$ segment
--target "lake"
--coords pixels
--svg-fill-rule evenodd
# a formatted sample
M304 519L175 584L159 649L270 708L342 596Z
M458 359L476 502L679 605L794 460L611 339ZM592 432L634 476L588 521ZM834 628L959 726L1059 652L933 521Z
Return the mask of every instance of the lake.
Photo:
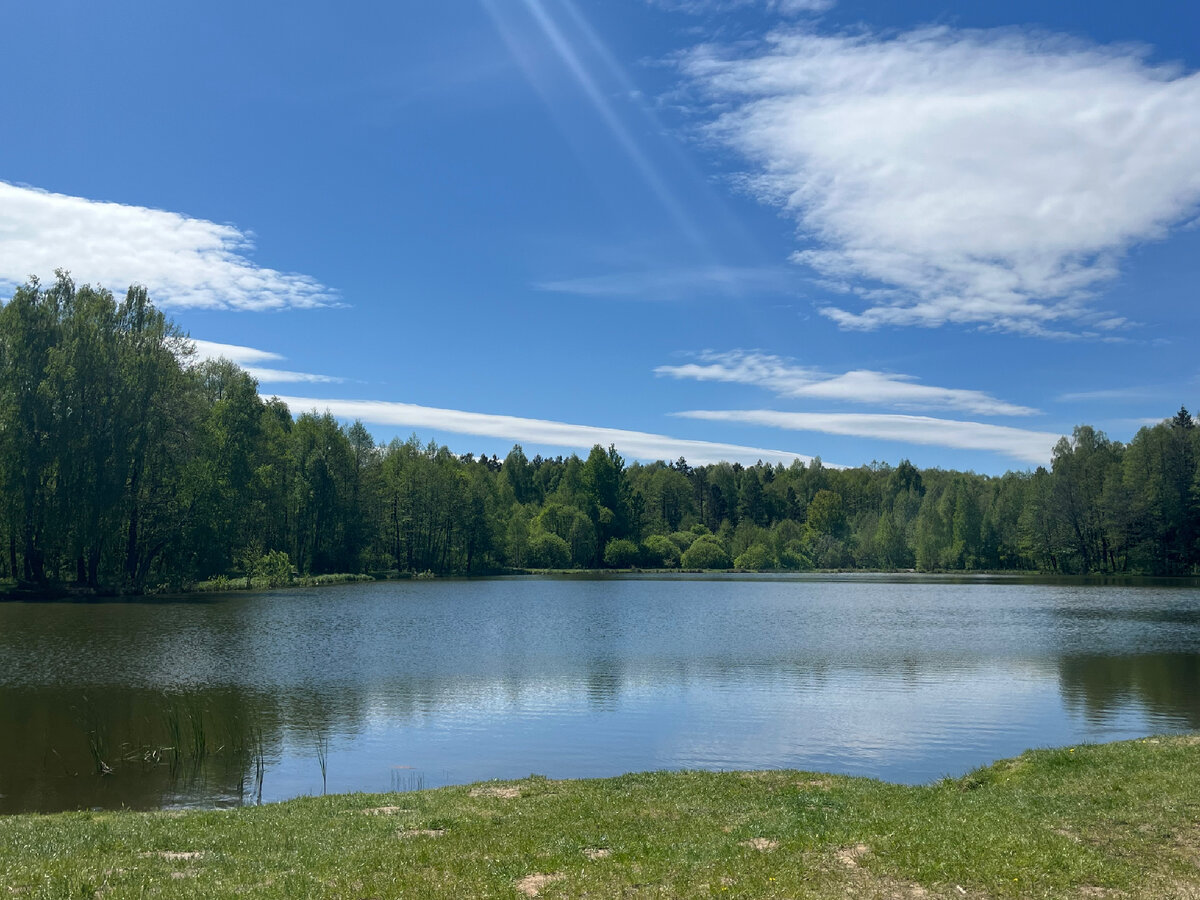
M328 792L405 790L538 773L553 778L610 776L633 770L803 768L917 783L963 772L1030 747L1111 740L1200 728L1200 589L1194 585L1101 585L1018 578L857 575L761 576L630 576L407 581L138 602L0 604L0 812L236 805Z

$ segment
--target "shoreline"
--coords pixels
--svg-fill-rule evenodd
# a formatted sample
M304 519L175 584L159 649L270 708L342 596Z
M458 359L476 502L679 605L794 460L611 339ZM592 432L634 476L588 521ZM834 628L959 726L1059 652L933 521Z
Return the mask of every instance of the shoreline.
M320 897L559 897L674 896L944 898L965 897L1200 897L1200 734L1027 751L966 774L915 787L862 778L800 771L635 773L602 780L554 781L541 777L401 793L328 795L229 810L20 814L0 817L0 889L19 896Z
M179 599L198 596L291 589L308 589L350 584L365 584L394 581L454 580L467 581L521 577L592 578L642 576L703 576L793 578L840 576L905 576L917 579L988 579L1102 586L1123 585L1200 587L1200 575L1182 575L1170 576L1120 573L1060 574L1020 570L939 570L838 568L828 569L784 570L645 568L601 569L522 569L473 574L395 573L335 573L313 576L299 576L287 583L247 583L243 577L210 579L178 591L150 591L138 594L100 591L64 584L35 587L27 585L0 587L0 602L50 602L73 603L133 602Z

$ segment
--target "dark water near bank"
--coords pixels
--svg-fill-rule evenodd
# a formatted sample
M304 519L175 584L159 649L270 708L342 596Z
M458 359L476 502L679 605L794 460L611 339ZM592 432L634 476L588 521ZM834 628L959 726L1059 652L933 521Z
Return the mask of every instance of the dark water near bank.
M1200 589L1193 586L1096 586L1007 580L867 576L679 577L399 582L143 603L0 603L0 812L124 806L226 805L322 792L399 790L540 773L554 778L604 776L645 769L798 767L920 783L1036 747L1200 728Z

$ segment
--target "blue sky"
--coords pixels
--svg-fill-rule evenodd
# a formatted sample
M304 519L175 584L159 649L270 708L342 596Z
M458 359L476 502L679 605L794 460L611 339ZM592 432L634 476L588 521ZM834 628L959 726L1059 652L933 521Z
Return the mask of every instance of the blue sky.
M9 132L0 146L0 293L58 266L119 292L138 281L198 343L200 354L234 357L293 407L362 418L380 440L415 432L461 451L565 453L612 441L630 458L785 460L800 454L850 466L874 460L999 472L1047 463L1056 437L1085 422L1127 441L1141 425L1200 404L1196 287L1200 258L1200 8L1179 2L970 4L809 0L454 0L446 3L265 5L45 2L0 10L7 46L0 110Z

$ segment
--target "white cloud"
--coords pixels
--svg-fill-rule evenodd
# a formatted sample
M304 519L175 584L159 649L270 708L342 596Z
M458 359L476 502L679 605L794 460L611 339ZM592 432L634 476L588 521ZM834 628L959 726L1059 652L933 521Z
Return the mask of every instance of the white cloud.
M399 402L308 398L284 396L280 398L295 415L312 410L327 410L339 418L380 425L420 428L586 451L597 444L607 447L612 443L623 455L644 460L672 460L682 456L694 464L708 464L723 460L751 464L758 460L788 464L797 459L807 463L813 458L792 452L669 437L657 434L552 421L429 407Z
M159 307L261 310L326 306L338 303L336 292L307 276L258 266L247 257L254 248L250 236L236 227L165 211L57 194L0 181L0 287L12 288L34 275L48 280L57 267L69 270L76 282L102 285L120 294L131 284L144 284Z
M1097 47L1052 36L933 28L890 37L778 33L752 53L703 45L682 58L683 71L713 102L709 133L753 164L743 183L761 200L778 205L794 218L807 245L794 258L830 279L852 284L868 307L860 311L831 306L822 312L845 328L958 323L1035 334L1119 329L1123 319L1088 309L1090 292L1117 273L1121 253L1139 241L1157 239L1195 213L1200 194L1200 74L1153 66L1130 47Z
M345 380L339 377L292 371L258 365L260 363L284 360L286 357L274 352L238 345L201 340L190 339L196 350L194 360L198 362L208 360L224 358L239 365L261 383L339 383Z
M917 383L913 376L857 369L834 376L811 367L794 366L779 356L737 350L725 353L706 352L699 355L701 363L657 367L654 373L678 378L753 385L765 388L785 397L797 397L877 404L905 409L949 409L985 415L1023 416L1037 414L1038 410L1005 402L981 391L939 387Z
M674 414L686 418L765 426L791 430L819 432L840 435L1000 453L1037 466L1050 462L1052 449L1062 435L983 423L950 420L921 416L890 414L808 413L767 410L693 410Z

